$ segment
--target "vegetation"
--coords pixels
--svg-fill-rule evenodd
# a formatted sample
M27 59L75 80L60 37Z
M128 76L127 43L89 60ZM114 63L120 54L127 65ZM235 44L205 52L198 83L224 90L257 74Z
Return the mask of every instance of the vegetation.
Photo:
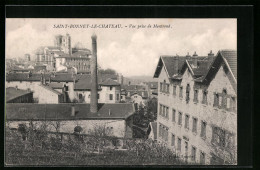
M115 75L118 73L114 70L109 68L107 69L99 69L99 73L104 74L111 74Z
M124 139L120 139L109 135L109 131L101 126L99 126L90 132L90 135L83 135L79 133L69 134L63 134L59 132L46 133L47 126L43 121L42 126L35 127L33 123L28 127L25 125L19 125L27 128L18 128L21 130L11 130L6 127L6 165L178 165L184 163L178 159L175 154L164 146L165 145L158 144L150 140ZM27 140L22 139L23 134L27 136ZM81 131L78 126L75 131Z

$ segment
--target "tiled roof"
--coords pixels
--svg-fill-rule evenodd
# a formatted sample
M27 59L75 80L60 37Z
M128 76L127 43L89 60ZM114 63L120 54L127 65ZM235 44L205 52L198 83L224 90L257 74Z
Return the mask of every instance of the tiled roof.
M228 74L228 78L229 78L232 85L236 92L237 85L236 76L237 67L236 69L236 67L237 61L233 61L236 60L236 51L230 50L221 50L223 51L219 51L217 55L209 69L207 71L205 75L201 77L195 79L196 82L210 83L214 77L217 73L223 62L227 67L228 69L231 73L230 75L232 75L233 74L235 76L229 76ZM232 66L230 66L229 62L230 62ZM226 56L223 56L224 55ZM228 58L230 59L227 59ZM234 72L236 73L233 73Z
M179 73L183 68L183 67L188 60L191 65L192 61L190 57L187 61L187 57L185 56L161 56L154 75L155 78L158 77L161 70L163 66L165 66L167 74L168 74L169 78L171 78L179 74ZM195 68L193 69L195 77L203 73L207 67L208 66L207 64L208 62L207 57L203 56L197 56L198 61L198 65L199 67L195 69ZM175 57L178 57L178 68L176 69L174 69L175 65L175 61L176 61ZM178 73L177 71L178 69Z
M75 82L74 90L90 90L91 88L91 75L89 74L84 74L82 75L78 75L76 76L77 80L76 84Z
M33 93L26 90L17 89L13 87L9 87L7 88L6 89L6 102L7 102L16 98L20 97L24 95L26 95L30 93Z
M63 94L55 90L51 87L47 85L40 84L40 86L48 90L53 93L54 93L58 95L62 95Z
M55 77L50 74L51 73L42 74L36 73L32 73L30 77L28 77L28 73L10 73L6 75L6 81L40 81L42 76L46 77L45 78L47 82L51 76L51 82L73 82L73 79L71 74L55 74Z
M227 61L230 68L235 78L237 79L237 51L233 50L221 50L220 53L226 60Z
M84 74L80 75L77 75L76 80L77 78L77 83L76 81L75 85L74 89L77 90L90 90L91 88L91 74ZM111 79L107 81L110 81L105 84L109 85L107 84L115 85L113 84L119 85L121 84L119 84L112 79L111 78L107 78L109 77L108 74L99 74L98 77L98 83L101 84L102 80L104 80L103 82L107 80L108 79ZM109 75L112 77L115 75ZM106 79L104 79L105 77Z
M178 73L179 72L175 72L174 69L174 63L175 61L173 56L163 56L161 57L165 66L167 73L168 71L169 77L172 77L173 75ZM179 56L178 65L178 70L180 70L185 62L185 59L187 58Z
M24 103L20 104L11 104L7 103L6 106L6 119L9 120L47 120L76 120L83 119L81 120L104 119L126 119L130 116L134 114L135 110L133 104L123 103L103 104L99 104L98 107L99 108L97 113L90 113L90 104L75 104L75 116L71 116L71 104L30 104Z
M62 89L63 87L63 83L52 82L49 84L47 85L54 89Z
M109 78L105 80L100 83L99 84L103 86L120 86L120 84L119 83L115 81L110 78Z

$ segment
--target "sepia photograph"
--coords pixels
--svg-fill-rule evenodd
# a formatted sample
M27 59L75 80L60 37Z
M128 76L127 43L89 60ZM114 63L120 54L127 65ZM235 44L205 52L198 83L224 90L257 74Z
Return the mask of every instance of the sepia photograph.
M20 166L96 166L171 165L238 165L237 123L237 18L95 18L6 18L5 57L5 160L5 166L11 167Z

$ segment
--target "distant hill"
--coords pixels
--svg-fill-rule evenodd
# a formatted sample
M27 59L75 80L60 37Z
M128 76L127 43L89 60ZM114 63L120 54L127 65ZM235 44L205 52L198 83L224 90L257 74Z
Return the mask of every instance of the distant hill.
M153 76L133 76L129 77L124 77L124 81L122 82L125 84L129 84L127 83L131 82L131 84L139 84L145 82L155 82L159 81L157 79L152 77Z

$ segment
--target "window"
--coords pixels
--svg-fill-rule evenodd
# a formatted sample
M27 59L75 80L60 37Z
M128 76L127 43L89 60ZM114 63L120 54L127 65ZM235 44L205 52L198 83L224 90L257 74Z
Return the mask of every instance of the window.
M200 164L204 165L205 163L205 153L201 151L200 154Z
M194 100L193 100L196 104L198 101L198 90L196 88L194 91Z
M97 93L97 99L101 98L100 97L99 93L98 95Z
M159 116L160 115L162 115L162 105L160 104Z
M176 85L174 85L173 88L173 95L176 96Z
M189 129L189 115L186 114L185 117L185 126L183 126L187 129Z
M164 91L163 90L163 83L160 83L160 92Z
M205 121L201 121L201 136L202 138L206 138L206 122Z
M213 130L212 135L212 143L219 145L217 146L232 148L234 143L234 136L231 132L230 134L229 132L224 130L219 127L213 127L212 132Z
M165 126L161 124L159 126L159 137L165 141L167 142L168 140L168 127Z
M110 91L114 90L113 89L112 85L111 87L110 85Z
M177 148L180 153L181 151L181 138L178 138L178 148Z
M183 87L181 85L179 88L179 97L182 98L183 96Z
M231 97L231 102L230 100L231 105L230 108L231 106L231 111L236 111L236 98L235 97Z
M179 114L178 125L182 125L182 113L180 111Z
M82 94L79 94L79 98L81 101L82 97Z
M190 99L189 95L190 93L190 86L191 85L187 84L186 89L186 102L188 103Z
M169 118L169 109L170 108L166 107L166 113L165 117L168 118Z
M119 94L117 94L117 100L119 100Z
M109 94L109 99L112 100L113 100L113 94Z
M185 159L186 163L188 159L188 143L189 142L185 141Z
M227 107L227 91L224 89L222 93L222 105L221 105L223 109L226 109Z
M166 84L166 93L169 93L169 84Z
M196 160L196 147L192 146L191 155L191 160L194 161Z
M218 107L219 101L219 96L216 92L214 95L214 102L213 106L216 107Z
M175 122L176 122L176 110L174 109L172 109L172 121Z
M176 135L172 134L171 146L175 146L175 136Z
M202 104L207 104L207 91L203 91L203 95Z
M197 133L197 118L193 118L193 123L192 132Z

